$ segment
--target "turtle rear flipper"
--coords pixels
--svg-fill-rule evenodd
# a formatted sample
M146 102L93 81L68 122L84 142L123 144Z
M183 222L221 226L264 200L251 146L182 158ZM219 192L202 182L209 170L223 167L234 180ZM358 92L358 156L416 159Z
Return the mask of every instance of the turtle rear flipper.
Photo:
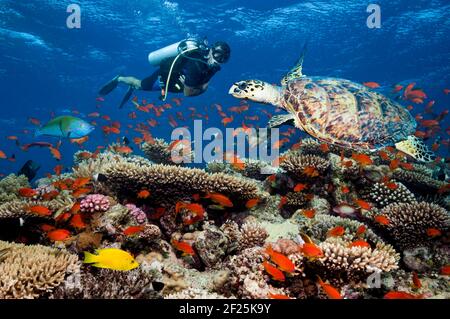
M290 114L276 115L274 116L269 120L268 125L269 128L275 128L285 125L295 126L295 117L293 114L289 113Z
M423 141L415 136L409 136L406 140L396 143L395 146L397 149L411 156L417 160L421 162L432 162L436 159L436 155L431 151L429 149Z

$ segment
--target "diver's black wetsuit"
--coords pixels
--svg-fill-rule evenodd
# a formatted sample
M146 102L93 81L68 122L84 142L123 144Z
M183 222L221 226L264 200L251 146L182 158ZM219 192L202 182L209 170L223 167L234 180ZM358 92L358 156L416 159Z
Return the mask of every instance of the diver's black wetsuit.
M183 92L184 86L179 79L181 75L185 75L185 85L191 87L198 87L208 83L215 73L219 71L220 67L219 65L211 66L202 62L184 57L180 57L175 64L173 68L168 89L169 92L178 93ZM159 69L155 71L152 75L146 78L141 81L141 89L145 91L157 91L161 90L159 83L159 76L161 76L161 81L166 84L170 69L175 58L170 58L162 61ZM198 52L192 52L189 57L201 60L206 62L205 58Z

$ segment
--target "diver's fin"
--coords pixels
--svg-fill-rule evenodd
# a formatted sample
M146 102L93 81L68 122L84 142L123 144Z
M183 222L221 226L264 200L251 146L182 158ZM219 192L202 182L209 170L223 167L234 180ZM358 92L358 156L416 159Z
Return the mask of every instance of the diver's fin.
M116 88L119 82L118 79L119 79L119 75L115 77L109 82L102 87L99 92L99 95L106 95L108 94Z
M285 77L281 80L281 84L284 86L291 80L299 78L303 76L302 70L303 68L303 63L304 59L307 49L307 42L305 42L301 55L294 67L287 73Z
M436 155L431 151L429 149L426 145L423 140L420 139L415 136L409 136L406 140L396 143L395 146L397 149L411 156L417 160L421 162L432 162L436 159Z
M270 128L274 128L279 127L283 125L286 125L295 126L295 118L293 114L287 113L289 114L277 115L273 116L269 121L268 123L268 127Z
M122 100L121 104L120 104L119 108L123 108L123 106L127 103L131 96L134 90L132 86L130 86L127 92Z

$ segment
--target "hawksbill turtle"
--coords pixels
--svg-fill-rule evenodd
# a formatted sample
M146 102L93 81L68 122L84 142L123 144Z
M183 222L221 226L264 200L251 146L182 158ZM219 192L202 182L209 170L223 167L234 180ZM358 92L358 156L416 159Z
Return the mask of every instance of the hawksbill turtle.
M285 124L293 125L321 141L357 151L366 150L374 151L391 145L421 162L430 162L435 160L435 155L427 147L422 140L414 136L417 124L415 120L405 107L383 95L363 85L344 79L314 76L309 77L302 74L302 68L305 52L305 48L300 58L294 67L281 81L281 87L258 80L252 80L238 81L231 86L229 93L234 97L272 105L286 110L289 114L274 116L269 122L268 126L272 128Z

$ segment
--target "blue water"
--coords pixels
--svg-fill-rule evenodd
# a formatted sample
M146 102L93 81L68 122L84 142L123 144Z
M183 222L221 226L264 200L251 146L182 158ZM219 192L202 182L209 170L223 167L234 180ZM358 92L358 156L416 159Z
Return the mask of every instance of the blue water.
M262 1L258 0L200 1L143 1L77 1L81 8L81 29L66 28L67 8L71 1L50 0L30 1L0 1L0 122L1 128L0 149L10 156L15 153L16 163L0 159L0 173L5 174L17 171L28 158L41 163L40 177L58 164L46 149L31 149L25 153L4 136L17 135L21 144L37 141L57 142L54 138L34 138L32 133L24 134L23 130L33 131L35 127L27 121L29 117L39 118L44 124L52 115L70 114L74 110L80 111L80 118L97 111L123 123L120 136L140 136L133 131L125 132L126 124L143 122L154 115L138 112L138 119L131 121L126 115L135 108L130 102L122 111L117 108L126 88L120 87L100 103L96 101L98 89L116 74L132 75L143 79L154 71L147 61L147 54L151 51L180 40L190 34L205 36L213 43L218 40L228 41L232 49L231 59L213 79L207 92L198 97L184 99L181 107L175 107L157 119L161 126L150 130L154 137L169 137L171 129L167 122L167 115L179 110L188 115L187 107L194 107L202 114L206 107L211 119L207 125L218 126L221 119L209 106L217 102L225 107L239 105L239 101L226 94L230 85L237 80L252 78L278 83L298 57L305 40L310 44L304 64L304 74L347 78L357 82L376 81L388 94L393 84L414 82L430 96L426 103L414 105L413 116L422 111L428 100L436 100L434 108L436 113L449 108L450 96L443 93L443 89L450 87L450 3L446 0L389 0L377 1L381 8L381 29L369 29L366 24L368 1ZM106 121L95 119L99 124L84 147L92 151L99 145L106 145L116 139L116 135L105 138L100 128ZM72 165L72 154L79 148L67 142L63 142L61 163L68 168ZM273 107L251 103L251 108L245 115L261 115L259 125L264 126L267 118L258 111L264 108L273 113ZM159 104L158 93L136 92L137 99ZM443 139L449 139L444 130L450 125L447 118L441 125L443 131L438 134ZM441 146L440 155L448 158L448 148ZM241 125L242 119L235 114L234 126ZM179 125L191 125L189 120Z

